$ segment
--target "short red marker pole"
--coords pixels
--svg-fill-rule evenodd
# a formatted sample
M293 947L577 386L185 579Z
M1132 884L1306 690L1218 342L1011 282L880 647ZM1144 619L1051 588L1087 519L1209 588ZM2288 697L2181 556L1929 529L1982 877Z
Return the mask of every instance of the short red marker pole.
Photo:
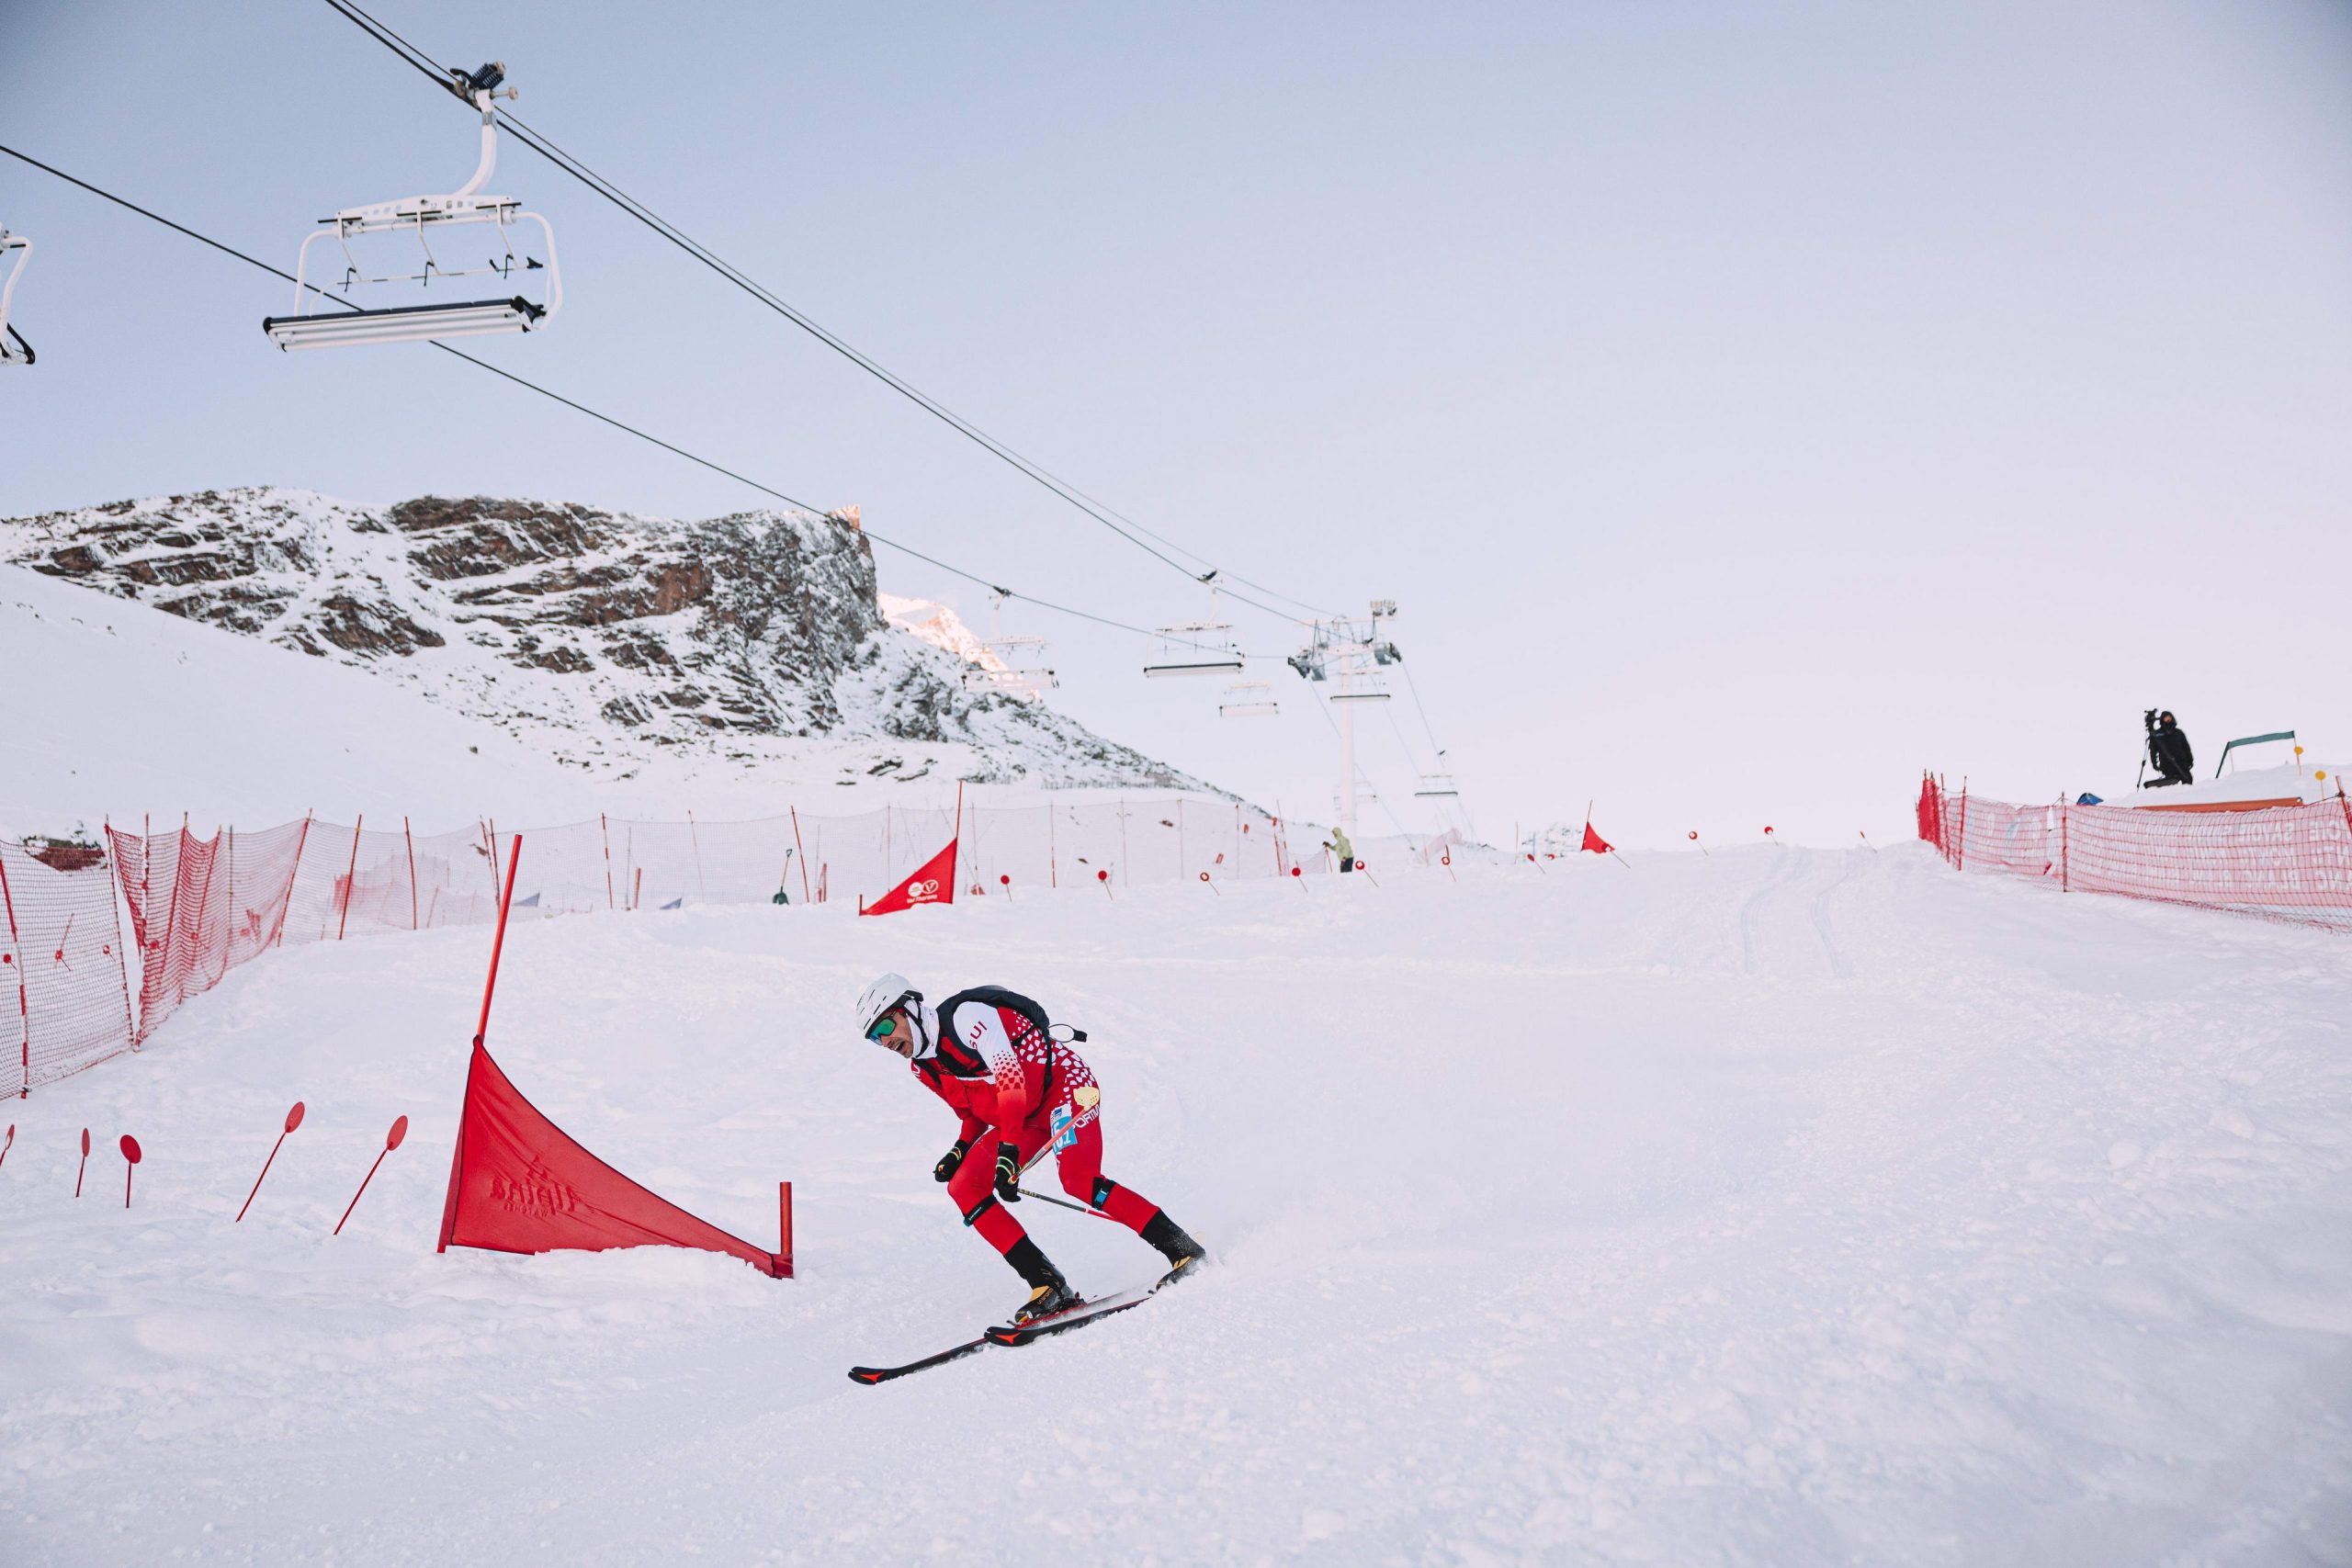
M132 1174L143 1156L136 1138L125 1134L120 1139L120 1150L126 1161L126 1184L125 1205L127 1211L130 1206Z
M7 1151L12 1146L16 1130L15 1124L11 1123L7 1126L5 1143L0 1143L0 1166L4 1166Z
M1098 880L1103 887L1107 897L1114 898L1109 885L1110 872L1108 868L1098 869Z
M775 1256L778 1266L778 1277L793 1278L795 1241L791 1181L781 1181L779 1185L779 1249Z
M1005 893L1006 897L1010 899L1010 877L1008 874L1000 875L1000 883Z
M76 1188L74 1196L78 1199L82 1192L87 1160L91 1146L90 1133L85 1126L81 1133L81 1160L77 1171Z
M1210 886L1214 894L1221 897L1221 890L1216 887L1208 872L1204 870L1199 873L1199 879L1202 883Z
M389 1131L384 1150L379 1153L336 1226L332 1234L338 1235L345 1224L387 1155L401 1145L408 1131L409 1120L404 1114L396 1119Z
M301 1124L305 1108L303 1102L298 1100L287 1114L282 1130L245 1201L233 1223L241 1223L286 1137Z
M1702 855L1708 855L1710 852L1700 840L1700 836L1696 829L1688 832L1689 839L1702 849Z
M1763 830L1766 838L1779 848L1779 841L1774 835L1774 828L1770 825L1766 825Z

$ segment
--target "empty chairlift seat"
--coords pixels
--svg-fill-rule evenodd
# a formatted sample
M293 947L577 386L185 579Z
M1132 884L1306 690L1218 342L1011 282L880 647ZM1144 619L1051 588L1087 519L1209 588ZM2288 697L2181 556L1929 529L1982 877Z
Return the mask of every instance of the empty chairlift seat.
M10 321L10 310L16 285L29 259L32 244L28 238L8 231L4 225L0 225L0 265L6 268L5 276L0 276L0 365L30 366L35 362L35 353Z
M298 262L294 314L264 319L265 333L284 351L531 332L545 326L560 308L561 285L550 225L513 197L479 194L495 168L495 97L514 97L514 90L494 91L503 79L503 63L491 63L471 73L452 72L451 90L481 111L480 163L468 185L451 195L416 197L343 209L304 240ZM383 248L370 238L398 234L414 242L423 258L416 271L371 272L361 258L379 255ZM308 282L307 265L313 244L331 236L342 249L345 265L334 295ZM518 292L487 298L448 299L448 285L458 279L495 277L494 288L509 288L539 273L537 300ZM440 288L445 298L424 303L379 303L375 286L406 284L428 292ZM515 230L522 224L537 225L546 259L516 253ZM484 238L494 238L494 252L472 265L472 247ZM356 288L370 288L370 304L356 305L347 298Z

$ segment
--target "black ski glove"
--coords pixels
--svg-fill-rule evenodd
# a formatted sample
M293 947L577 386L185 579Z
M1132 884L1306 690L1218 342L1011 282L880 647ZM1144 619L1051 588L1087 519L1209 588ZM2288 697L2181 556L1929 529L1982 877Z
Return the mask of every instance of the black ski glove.
M948 1152L934 1165L934 1180L943 1183L947 1182L955 1174L970 1147L969 1141L959 1139Z
M998 1145L994 1171L994 1190L999 1201L1007 1203L1020 1201L1018 1183L1021 1173L1018 1146L1014 1143L1001 1142Z

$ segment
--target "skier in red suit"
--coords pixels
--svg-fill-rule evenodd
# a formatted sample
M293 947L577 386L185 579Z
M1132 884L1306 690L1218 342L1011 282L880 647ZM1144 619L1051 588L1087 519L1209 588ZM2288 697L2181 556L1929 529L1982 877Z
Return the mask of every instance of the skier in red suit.
M1002 987L980 987L957 992L933 1008L903 976L887 973L865 989L856 1006L858 1027L865 1037L907 1058L916 1077L960 1115L957 1141L933 1169L965 1222L998 1250L1033 1289L1013 1321L1023 1323L1076 1306L1080 1300L1005 1205L1018 1201L1020 1174L1051 1144L1062 1186L1073 1198L1134 1231L1168 1258L1171 1278L1195 1266L1204 1256L1203 1248L1154 1203L1102 1174L1101 1091L1087 1064L1067 1043L1056 1040L1039 1004Z

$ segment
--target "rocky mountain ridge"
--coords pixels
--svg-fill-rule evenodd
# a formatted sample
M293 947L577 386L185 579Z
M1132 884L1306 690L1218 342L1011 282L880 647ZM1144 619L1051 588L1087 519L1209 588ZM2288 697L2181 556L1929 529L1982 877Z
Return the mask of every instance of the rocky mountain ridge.
M872 776L922 777L943 761L976 783L1207 787L1046 707L970 680L955 635L917 637L892 626L878 607L872 550L854 516L761 511L688 523L523 499L425 497L376 508L300 491L256 487L130 502L0 521L0 558L176 615L406 682L434 701L495 722L571 763L620 773L663 753L699 753L747 762L810 761ZM969 748L949 762L937 748Z

